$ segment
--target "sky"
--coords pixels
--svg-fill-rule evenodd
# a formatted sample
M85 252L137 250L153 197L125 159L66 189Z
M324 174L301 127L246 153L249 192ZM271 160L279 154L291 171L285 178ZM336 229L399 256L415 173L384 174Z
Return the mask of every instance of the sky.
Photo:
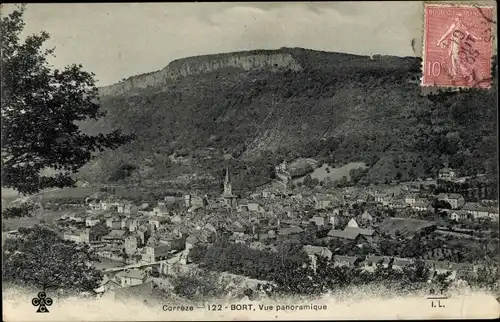
M311 49L368 55L381 54L404 56L421 56L421 44L423 20L423 3L413 1L388 2L370 2L293 3L106 3L28 4L25 16L25 36L45 29L52 37L47 43L48 47L56 46L55 57L49 60L55 67L60 68L73 63L81 63L87 71L95 73L99 87L112 84L130 76L162 69L172 60L198 55L257 49L275 49L283 47L301 47ZM4 14L12 10L12 5L4 7ZM415 52L411 44L415 38Z

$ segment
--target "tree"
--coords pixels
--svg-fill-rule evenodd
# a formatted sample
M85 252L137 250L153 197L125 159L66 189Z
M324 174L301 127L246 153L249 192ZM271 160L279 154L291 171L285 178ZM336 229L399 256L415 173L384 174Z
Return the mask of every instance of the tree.
M174 293L175 293L183 298L193 301L204 301L216 298L221 298L228 294L230 282L228 278L223 278L219 273L195 269L182 273L177 267L173 267L176 271L175 277L172 277L171 281Z
M71 241L64 240L51 230L40 226L32 228L19 228L19 238L6 240L3 250L3 277L5 281L37 287L42 290L53 289L62 289L67 291L90 292L99 287L103 274L92 266L92 261L97 258L88 245L81 245Z
M102 221L97 224L91 227L90 230L90 234L91 234L98 240L100 240L102 237L107 235L110 231L111 230L107 227L105 222Z
M89 135L82 132L76 123L88 120L97 120L105 115L100 109L98 91L95 85L94 75L83 70L81 65L74 64L63 69L51 69L46 58L54 53L54 49L42 50L44 44L50 37L45 31L29 36L22 43L20 35L24 28L23 15L25 10L24 6L19 6L16 10L2 19L1 48L1 118L2 186L15 189L24 194L31 194L50 187L65 187L74 185L75 181L71 176L92 158L92 153L107 148L113 149L131 140L133 135L123 135L119 129L106 134ZM59 173L51 176L41 175L41 171L47 168L54 169Z
M2 215L4 219L12 218L27 217L31 216L31 211L35 208L34 205L28 204L22 204L21 206L17 207L9 207L2 211Z

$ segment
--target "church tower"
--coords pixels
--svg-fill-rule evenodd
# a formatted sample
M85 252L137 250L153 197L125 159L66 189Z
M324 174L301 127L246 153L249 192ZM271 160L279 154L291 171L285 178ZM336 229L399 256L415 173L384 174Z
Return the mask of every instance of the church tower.
M224 189L222 197L223 197L225 203L227 207L233 208L235 203L236 196L234 195L233 194L232 189L232 185L230 179L228 168L227 166L226 168L226 173L224 183Z

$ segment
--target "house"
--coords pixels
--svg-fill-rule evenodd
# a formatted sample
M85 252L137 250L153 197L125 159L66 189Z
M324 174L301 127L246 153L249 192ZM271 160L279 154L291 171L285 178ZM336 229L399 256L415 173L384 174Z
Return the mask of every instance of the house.
M403 209L407 207L408 206L404 199L398 198L399 197L394 197L389 201L388 206L391 209Z
M191 201L191 195L187 194L188 195L184 195L184 205L187 209L188 208L192 206Z
M142 259L144 262L151 263L167 259L169 256L170 252L170 248L166 245L149 245L144 247L144 252L142 255Z
M191 235L187 237L185 241L185 249L188 250L192 248L199 243L199 240L197 236L195 235Z
M93 200L89 202L88 206L90 210L99 210L101 209L101 205L100 203Z
M406 196L404 200L405 200L405 203L411 206L414 205L417 199L415 195L413 194L409 194L411 195Z
M283 240L289 238L299 238L301 233L303 232L303 229L301 227L295 226L290 226L290 227L278 229L278 240Z
M131 270L127 270L119 272L115 275L115 280L123 287L132 286L141 284L145 283L147 276L146 272L136 269L129 269Z
M176 214L176 215L170 218L170 221L175 224L178 223L184 222L183 221L182 217L178 214Z
M318 257L325 258L328 260L332 259L333 254L328 248L324 247L308 245L304 245L303 248L304 252L309 256L311 262L311 266L314 271L316 271Z
M123 206L123 213L126 214L134 214L138 212L139 208L131 203L125 203Z
M322 257L326 258L330 260L332 258L333 254L327 247L316 246L310 245L305 245L304 244L303 249L309 256L315 256Z
M326 239L337 240L344 243L352 243L356 245L369 244L369 242L366 238L366 237L360 234L360 232L355 229L343 230L337 230L333 229L328 232Z
M426 199L416 199L416 201L412 204L411 208L414 210L422 212L427 211L432 211L433 209L433 208L430 202Z
M388 205L389 201L391 200L392 196L389 195L384 193L379 193L374 195L375 202L382 204L385 206Z
M234 233L232 237L235 242L235 243L239 243L246 244L252 240L252 238L250 235L243 233L236 233L235 235Z
M125 205L124 203L119 203L117 206L117 212L120 213L124 213L124 209Z
M97 225L100 221L100 219L96 216L90 216L86 218L85 223L87 227L91 227Z
M149 218L148 222L150 226L156 228L154 229L159 229L159 227L167 222L167 219L163 217L154 216L154 217Z
M125 228L129 230L130 232L134 232L134 231L138 230L139 224L139 219L137 218L128 218L125 223L125 226L122 228Z
M127 237L126 237L124 241L125 254L132 255L136 253L138 249L138 245L139 245L141 241L137 235L131 235Z
M365 210L361 216L361 217L364 221L368 221L369 222L373 221L373 217L369 212Z
M329 208L332 204L332 199L330 195L322 194L318 194L313 197L314 199L316 209L325 209Z
M499 219L499 210L500 209L492 207L494 208L490 208L489 211L488 216L493 220L498 221Z
M255 242L251 242L248 246L249 248L262 251L267 249L267 246L263 243L259 241L253 241Z
M238 232L244 232L246 229L245 225L243 225L240 221L236 220L230 224L230 230L234 232L240 231Z
M334 258L334 266L342 267L346 266L349 267L356 266L360 261L358 257L352 256L347 256L335 255Z
M64 240L68 240L73 241L77 243L89 243L96 240L95 235L89 230L91 229L86 229L84 230L80 230L64 232L63 237Z
M161 206L159 202L159 205L153 208L153 215L157 217L161 217L166 216L170 213L168 209L164 203L161 204Z
M168 204L172 204L176 203L178 199L174 196L170 195L164 197L164 201Z
M265 191L267 190L263 191L262 192L262 198L274 198L274 194L269 191Z
M100 204L102 210L112 210L116 209L119 204L117 202L107 201L101 201Z
M339 226L340 224L340 220L338 216L338 212L337 214L330 215L329 218L329 222L333 227L334 228Z
M278 235L282 235L287 236L285 235L297 234L303 232L303 230L301 227L297 226L289 226L291 227L283 228L279 229L278 231Z
M111 230L111 232L107 235L103 236L102 239L104 241L113 243L118 244L124 243L126 236L126 231L122 230L118 230L114 229L116 230Z
M412 264L414 261L413 259L403 258L398 257L394 257L392 260L392 268L396 270L402 270L406 267Z
M459 221L463 221L468 219L469 218L469 214L467 211L461 210L459 210L449 211L448 215L451 220Z
M310 220L317 226L322 227L328 225L329 221L327 217L321 216L315 216Z
M445 261L425 260L424 259L424 263L427 268L431 271L440 274L451 272L455 269L453 263Z
M107 219L106 220L106 226L111 229L121 229L122 225L122 222L120 218L116 217L111 217Z
M362 235L367 241L371 242L377 239L379 234L374 230L372 229L364 229L357 227L346 227L343 231L347 233L349 233L353 235L356 234Z
M347 225L347 227L358 228L359 228L359 226L355 219L354 218L350 219L350 220Z
M363 194L358 195L355 199L355 202L358 204L362 204L368 202L368 196Z
M463 196L459 194L453 194L455 193L448 194L444 193L440 193L437 197L438 200L448 202L450 205L452 209L459 209L463 207L465 203L465 200Z
M263 210L262 206L260 204L256 203L248 203L246 206L248 211L253 212L262 212Z
M72 220L78 223L82 223L85 222L84 215L79 213L73 213L69 215L69 220Z
M106 275L104 275L103 278L100 283L100 286L93 290L98 294L103 294L115 289L121 288L121 286L118 282L113 279L111 279Z
M166 246L171 250L181 250L185 249L185 238L183 237L178 237L171 234L167 235L169 236L162 237L159 239L159 243Z
M452 209L459 209L463 207L465 203L465 201L464 197L460 194L450 194L449 193L447 202L448 201L452 207Z
M446 180L453 180L456 176L456 171L450 168L446 167L442 169L440 169L438 175L439 179Z
M483 206L477 203L470 202L465 204L464 205L462 209L462 210L466 212L471 214L474 218L474 219L483 218L487 218L489 217L493 219L496 218L494 217L498 218L498 211L497 209ZM492 214L490 217L490 213Z
M391 263L391 258L386 256L368 255L365 259L362 264L362 269L364 270L373 272L376 269L377 265L381 265L384 268L388 268L390 263Z

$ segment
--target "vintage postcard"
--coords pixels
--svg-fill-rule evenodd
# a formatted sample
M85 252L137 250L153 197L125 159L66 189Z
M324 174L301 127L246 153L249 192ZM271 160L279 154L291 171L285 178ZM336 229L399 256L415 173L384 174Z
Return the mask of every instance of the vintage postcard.
M500 316L496 2L354 1L350 2L138 3L5 4L1 6L2 298L4 321L70 321L323 320L493 318Z

